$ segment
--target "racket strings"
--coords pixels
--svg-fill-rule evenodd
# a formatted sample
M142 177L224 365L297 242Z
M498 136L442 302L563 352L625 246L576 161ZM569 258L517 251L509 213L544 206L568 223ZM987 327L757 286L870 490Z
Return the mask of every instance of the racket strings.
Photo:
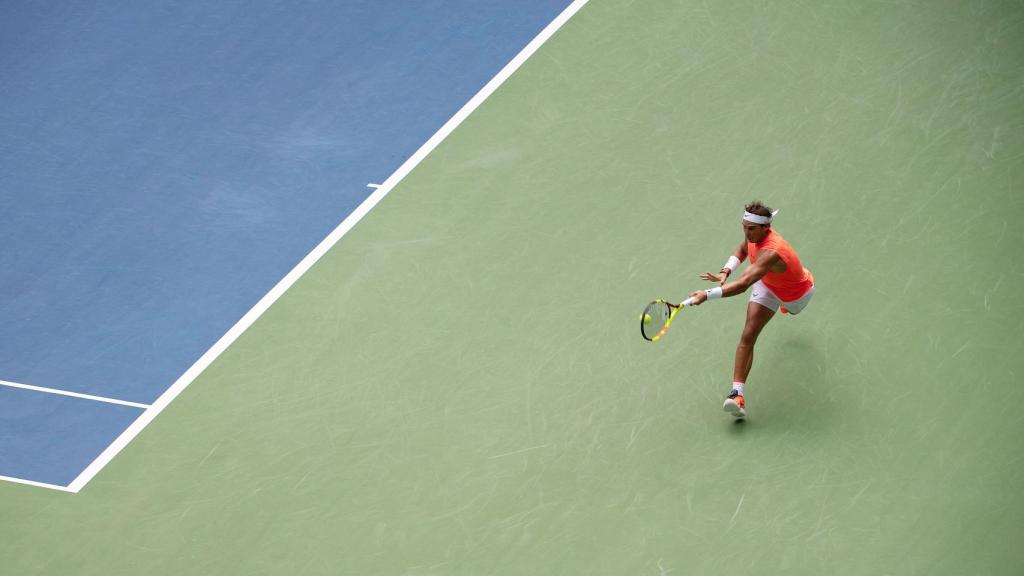
M663 301L656 301L651 303L645 308L644 315L641 320L641 329L643 337L648 340L652 340L664 333L665 325L670 318L672 309L669 304Z

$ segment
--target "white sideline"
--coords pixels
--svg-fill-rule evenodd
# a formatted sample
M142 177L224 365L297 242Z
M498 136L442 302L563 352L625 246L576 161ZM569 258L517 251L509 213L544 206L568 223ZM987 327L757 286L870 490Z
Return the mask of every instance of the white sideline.
M73 481L66 487L69 491L77 493L101 470L228 347L247 329L286 291L374 207L409 173L474 111L558 30L590 0L575 0L550 23L425 143L346 218L180 377Z

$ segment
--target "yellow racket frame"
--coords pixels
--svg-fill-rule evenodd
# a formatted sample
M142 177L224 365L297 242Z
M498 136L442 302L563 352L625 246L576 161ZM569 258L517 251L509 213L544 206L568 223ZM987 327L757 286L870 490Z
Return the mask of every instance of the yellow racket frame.
M652 304L661 303L668 305L671 309L671 313L658 333L648 340L651 342L656 342L662 338L669 328L674 319L680 310L685 307L691 306L694 302L692 298L688 298L678 305L664 300L654 300L645 307L644 313L641 317L641 323L643 321L648 309ZM642 336L644 336L643 325L641 329Z

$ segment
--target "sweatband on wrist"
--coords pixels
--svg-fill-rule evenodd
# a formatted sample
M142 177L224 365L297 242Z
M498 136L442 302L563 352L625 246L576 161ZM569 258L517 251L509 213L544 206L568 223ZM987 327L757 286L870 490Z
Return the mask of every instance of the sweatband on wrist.
M706 290L707 300L709 301L714 299L718 299L723 297L722 288L720 287L716 287L714 288Z
M727 269L731 272L735 271L741 262L741 260L735 256L731 255L722 269Z

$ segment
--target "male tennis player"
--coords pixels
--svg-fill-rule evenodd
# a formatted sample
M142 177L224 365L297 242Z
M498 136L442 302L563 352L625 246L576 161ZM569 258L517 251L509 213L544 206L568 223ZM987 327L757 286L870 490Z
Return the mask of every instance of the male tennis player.
M776 213L757 200L745 207L742 223L745 239L736 249L718 274L707 272L700 275L702 279L718 283L719 287L695 291L690 295L696 306L708 300L738 295L753 286L747 309L745 325L735 356L733 387L723 405L724 410L737 418L745 418L744 385L752 367L754 345L761 331L778 311L796 315L805 308L814 294L813 276L802 264L796 252L786 240L770 226ZM751 263L737 280L727 283L726 280L748 255Z

